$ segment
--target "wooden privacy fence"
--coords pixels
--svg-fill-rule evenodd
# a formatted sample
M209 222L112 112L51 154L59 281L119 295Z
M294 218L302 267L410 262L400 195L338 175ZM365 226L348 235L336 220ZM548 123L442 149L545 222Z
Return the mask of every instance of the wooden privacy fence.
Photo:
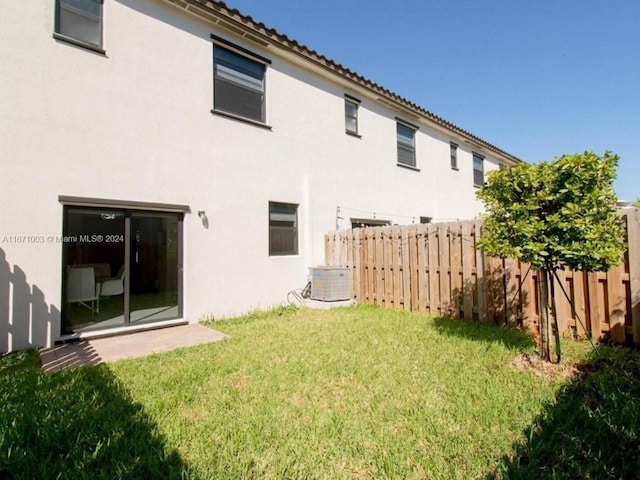
M482 319L537 330L539 308L537 302L537 273L516 260L491 257L475 248L481 229L481 221L379 227L335 231L325 235L325 265L350 267L352 296L358 303L378 305L398 309L428 312L435 315L471 319ZM609 338L614 342L640 344L640 209L627 209L620 213L626 228L627 247L622 263L607 272L589 273L567 269L558 271L560 282L576 309L571 306L560 286L556 286L556 301L560 334L591 335L595 338Z

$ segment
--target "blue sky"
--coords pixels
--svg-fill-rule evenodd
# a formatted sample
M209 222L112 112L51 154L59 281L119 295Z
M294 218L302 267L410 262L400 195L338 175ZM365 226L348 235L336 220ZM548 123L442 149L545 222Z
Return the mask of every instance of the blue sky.
M227 4L276 29L524 160L531 162L551 159L562 154L592 150L601 155L607 148L620 155L616 191L621 199L635 199L640 196L640 7L639 0L439 0L391 2L387 1L323 0L229 0Z

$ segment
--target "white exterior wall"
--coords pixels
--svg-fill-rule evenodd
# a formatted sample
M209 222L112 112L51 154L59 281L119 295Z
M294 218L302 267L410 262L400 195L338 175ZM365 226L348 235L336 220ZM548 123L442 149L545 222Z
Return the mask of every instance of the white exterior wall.
M287 292L306 284L307 267L323 263L323 234L335 228L337 205L365 211L342 210L340 226L348 227L348 217L372 217L368 212L397 223L411 223L411 217L430 216L437 220L473 218L482 210L473 186L472 147L421 122L377 103L356 87L339 84L344 80L302 68L275 47L261 48L159 0L109 0L104 6L104 56L54 39L54 2L50 0L3 1L0 18L0 152L2 159L0 229L0 351L52 344L60 335L62 244L17 243L6 237L21 235L61 236L63 211L58 195L188 205L192 211L184 218L184 317L193 322L205 315L224 316L284 302ZM212 114L213 93L211 32L272 60L266 74L266 113L272 131ZM299 255L288 257L268 256L268 201L299 203ZM419 172L396 166L396 116L419 125L415 148ZM344 133L344 93L360 97L359 122L360 139ZM457 142L459 171L450 170L449 140ZM497 166L497 160L481 149L475 149L486 157L485 172ZM210 225L205 229L196 213L205 209Z

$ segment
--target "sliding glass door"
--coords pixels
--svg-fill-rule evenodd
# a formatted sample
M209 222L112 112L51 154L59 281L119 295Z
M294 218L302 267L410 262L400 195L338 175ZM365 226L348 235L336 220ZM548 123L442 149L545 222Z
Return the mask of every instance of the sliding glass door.
M179 220L176 214L141 212L132 212L131 217L131 240L130 244L131 254L130 310L130 322L139 324L179 317L178 261L179 253Z
M62 312L64 333L88 331L143 324L181 317L181 268L182 214L171 212L152 212L135 210L81 207L64 207L63 252L63 305Z

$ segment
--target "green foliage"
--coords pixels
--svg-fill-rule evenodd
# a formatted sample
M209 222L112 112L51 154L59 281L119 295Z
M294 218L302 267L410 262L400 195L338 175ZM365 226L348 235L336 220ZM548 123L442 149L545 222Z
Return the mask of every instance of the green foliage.
M633 206L637 208L640 208L640 197L638 197L634 203L633 201Z
M586 271L603 271L619 263L624 250L622 225L615 211L615 196L613 187L618 159L617 155L607 151L602 157L590 152L572 155L564 155L549 162L537 164L519 164L507 169L490 172L487 184L478 192L478 196L485 204L487 212L484 224L484 234L479 246L492 255L517 258L531 264L533 268L551 270L563 265Z

